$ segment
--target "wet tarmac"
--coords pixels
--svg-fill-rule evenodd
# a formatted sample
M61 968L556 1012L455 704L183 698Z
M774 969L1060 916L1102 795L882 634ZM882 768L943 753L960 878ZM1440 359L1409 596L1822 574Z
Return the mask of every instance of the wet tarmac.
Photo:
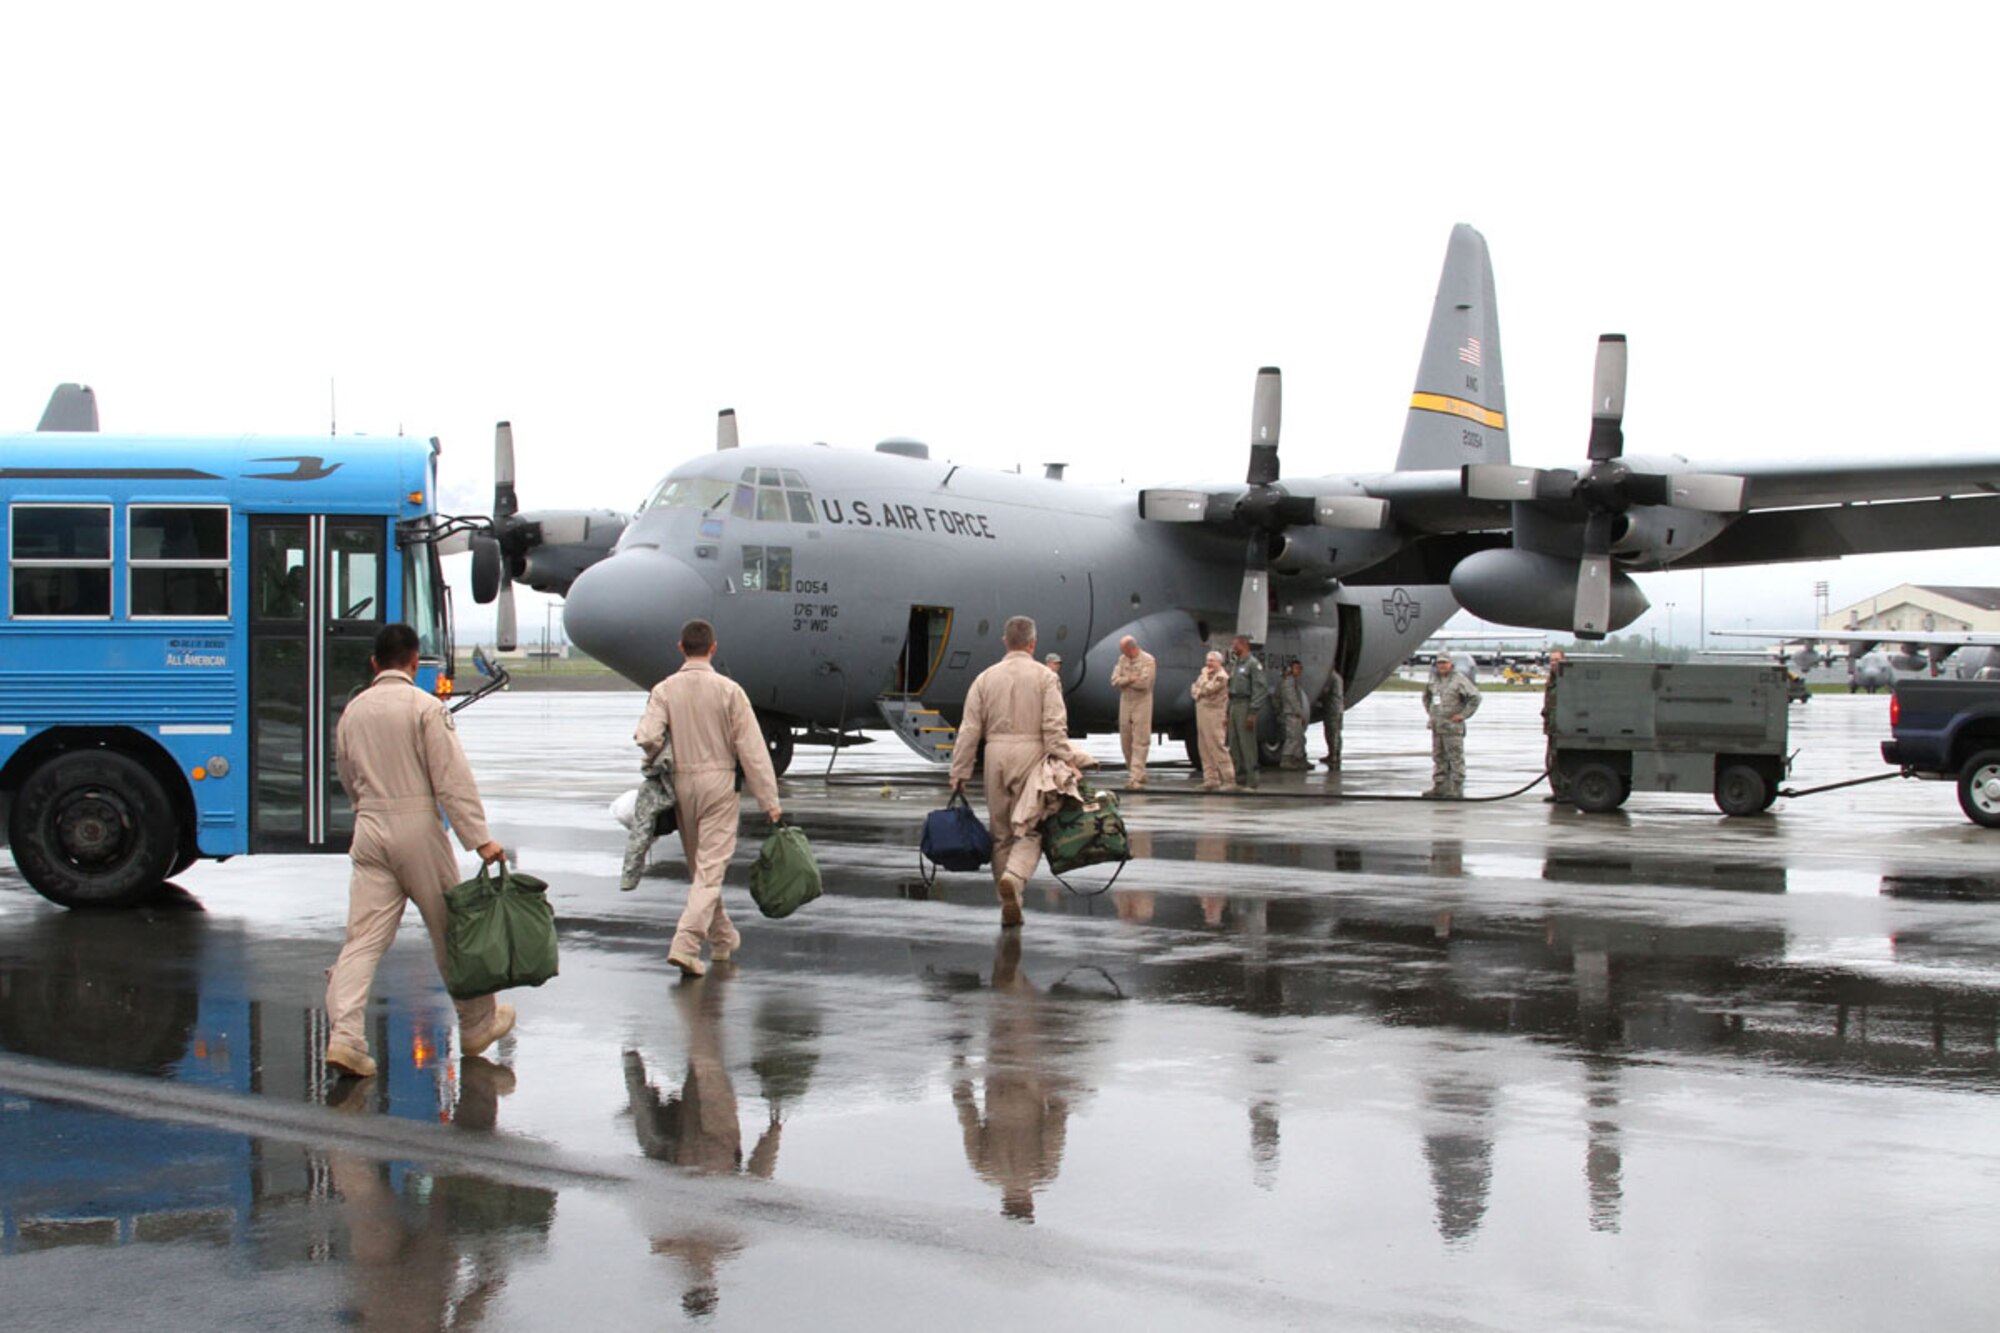
M413 916L378 977L369 1031L384 1070L364 1083L327 1077L318 999L345 920L345 863L337 858L250 858L196 868L144 912L68 914L35 897L0 854L0 1271L10 1326L608 1328L1263 1327L1473 1329L1990 1327L2000 1195L2000 840L1963 820L1948 786L1898 780L1778 802L1770 816L1724 820L1706 796L1637 794L1620 814L1588 817L1526 796L1467 805L1326 798L1418 792L1429 762L1414 696L1376 695L1350 715L1343 773L1267 774L1261 796L1181 795L1192 773L1169 764L1124 805L1140 856L1107 893L1081 897L1038 878L1022 933L1003 936L984 876L919 877L915 836L943 783L891 740L840 754L802 748L784 799L819 851L829 895L782 923L760 919L742 891L755 840L740 848L729 900L746 940L740 962L684 984L663 963L684 880L672 840L636 894L615 889L623 836L604 808L627 785L638 694L519 694L487 700L459 718L497 832L552 889L562 927L563 975L514 999L522 1024L486 1058L458 1058L448 1008ZM1823 696L1793 710L1794 789L1880 772L1885 700ZM1513 791L1540 768L1538 697L1492 694L1471 729L1469 795Z

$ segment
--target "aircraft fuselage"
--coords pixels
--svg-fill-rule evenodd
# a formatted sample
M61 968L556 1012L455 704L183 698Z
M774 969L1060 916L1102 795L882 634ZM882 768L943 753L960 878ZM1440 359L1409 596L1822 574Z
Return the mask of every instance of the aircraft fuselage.
M1115 730L1118 700L1108 681L1122 635L1132 633L1159 662L1155 726L1167 731L1193 719L1189 687L1208 648L1227 646L1242 577L1243 537L1199 527L1142 521L1134 489L1089 486L883 453L800 446L764 446L705 454L671 472L607 558L584 572L570 589L564 617L572 640L631 680L649 686L679 666L678 629L697 615L716 624L720 664L765 715L828 727L873 725L877 696L913 693L954 721L974 676L1002 656L1001 627L1015 613L1036 618L1040 654L1057 653L1074 730ZM1395 533L1300 528L1288 533L1273 567L1268 663L1302 660L1308 690L1315 694L1338 658L1346 667L1350 703L1375 687L1457 607L1444 588L1346 588L1337 576L1381 561L1403 540ZM1355 639L1342 653L1338 639L1344 624Z

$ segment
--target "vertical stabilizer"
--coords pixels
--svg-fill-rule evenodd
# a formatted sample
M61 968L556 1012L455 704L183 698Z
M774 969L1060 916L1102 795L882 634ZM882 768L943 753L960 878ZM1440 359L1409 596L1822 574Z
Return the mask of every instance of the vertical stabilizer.
M54 432L95 432L100 428L95 393L89 386L72 383L62 383L54 390L37 427L37 431Z
M1459 224L1452 230L1397 463L1398 470L1453 469L1475 463L1510 462L1500 338L1492 272L1484 237L1469 225Z

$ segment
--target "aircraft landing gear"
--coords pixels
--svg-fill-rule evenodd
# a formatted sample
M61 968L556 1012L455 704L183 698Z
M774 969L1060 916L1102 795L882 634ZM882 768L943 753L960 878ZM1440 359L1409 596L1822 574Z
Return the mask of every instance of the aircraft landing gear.
M792 762L795 751L795 739L789 724L776 717L759 714L758 719L765 741L774 772L777 776L783 776Z

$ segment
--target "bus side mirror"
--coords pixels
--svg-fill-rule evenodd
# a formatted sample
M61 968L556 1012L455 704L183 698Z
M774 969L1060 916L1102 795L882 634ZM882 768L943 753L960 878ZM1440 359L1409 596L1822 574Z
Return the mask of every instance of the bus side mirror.
M473 664L480 675L490 678L496 674L493 662L487 655L482 645L475 645L472 654Z

